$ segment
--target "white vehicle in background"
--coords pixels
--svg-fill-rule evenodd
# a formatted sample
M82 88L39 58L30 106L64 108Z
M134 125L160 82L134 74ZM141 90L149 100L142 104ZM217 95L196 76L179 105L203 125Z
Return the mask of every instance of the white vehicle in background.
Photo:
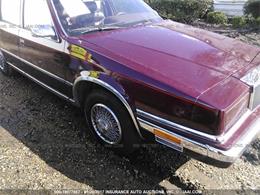
M214 10L216 11L220 11L225 13L226 15L231 16L242 16L244 14L243 11L244 6L247 1L248 0L214 0Z

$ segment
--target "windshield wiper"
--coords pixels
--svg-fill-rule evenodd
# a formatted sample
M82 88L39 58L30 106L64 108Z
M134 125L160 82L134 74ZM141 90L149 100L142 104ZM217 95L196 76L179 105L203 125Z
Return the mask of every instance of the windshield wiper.
M87 30L81 32L81 34L91 33L94 32L98 32L107 31L121 29L126 28L128 27L118 26L118 24L116 25L100 26L94 27L96 28L91 28ZM136 26L151 24L152 24L152 22L148 20L146 20L144 21L136 23L138 24L132 25L133 27ZM125 23L120 23L120 25L125 25ZM129 26L131 26L130 24Z
M96 32L108 31L113 30L125 28L125 27L118 26L112 25L108 25L110 26L96 26L79 28L71 30L70 29L70 33L77 34L77 35L82 34L84 34Z
M134 25L132 26L136 27L139 26L152 24L153 22L149 20L143 20L145 21L141 21L137 23Z
M85 34L95 32L109 31L114 30L125 28L126 27L114 26L98 26L100 27L92 28L91 28L87 30L80 32L81 34Z

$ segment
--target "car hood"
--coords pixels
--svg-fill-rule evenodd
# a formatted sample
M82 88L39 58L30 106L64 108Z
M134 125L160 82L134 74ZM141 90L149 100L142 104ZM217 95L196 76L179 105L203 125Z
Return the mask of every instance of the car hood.
M80 37L82 41L95 45L95 51L119 63L128 68L151 78L157 81L168 85L184 93L197 98L202 94L219 84L229 77L249 64L259 52L259 49L236 40L210 32L192 27L182 24L170 21L163 22L150 25L99 33L84 35Z

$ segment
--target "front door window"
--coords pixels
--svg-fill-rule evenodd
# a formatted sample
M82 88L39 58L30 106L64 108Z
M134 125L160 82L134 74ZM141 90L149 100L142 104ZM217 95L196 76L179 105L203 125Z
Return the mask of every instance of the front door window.
M20 0L1 0L1 20L17 26L20 24ZM13 11L10 11L11 10Z
M52 22L52 19L50 11L47 3L46 0L27 0L25 1L24 10L24 28L31 31L36 36L42 37L45 38L51 38L55 39L55 33L54 26Z

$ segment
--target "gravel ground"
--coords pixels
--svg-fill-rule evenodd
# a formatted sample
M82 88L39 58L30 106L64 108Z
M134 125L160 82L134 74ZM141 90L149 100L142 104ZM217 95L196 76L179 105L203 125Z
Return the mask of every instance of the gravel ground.
M254 189L260 189L260 137L236 163L227 169L216 168L197 161L159 145L152 145L144 147L128 158L118 156L97 144L89 136L83 119L81 111L43 89L29 80L18 74L8 79L0 73L0 190L15 190L19 189L44 190L79 190L132 189L167 190L171 189L175 190L184 189L196 190L213 189L231 189L235 190ZM242 34L224 31L225 35L233 37L255 45L260 45L260 34L254 32Z
M187 157L181 155L173 151L161 146L151 147L145 147L138 151L131 157L127 159L116 155L107 149L102 147L91 139L88 134L84 134L86 127L81 115L81 111L55 96L50 93L29 80L19 75L10 78L4 77L1 73L0 80L0 125L2 126L0 135L0 189L92 189L98 190L107 189L152 189L157 190L162 189L164 185L169 186L168 182L163 182L166 178L170 177L175 170L188 161Z

